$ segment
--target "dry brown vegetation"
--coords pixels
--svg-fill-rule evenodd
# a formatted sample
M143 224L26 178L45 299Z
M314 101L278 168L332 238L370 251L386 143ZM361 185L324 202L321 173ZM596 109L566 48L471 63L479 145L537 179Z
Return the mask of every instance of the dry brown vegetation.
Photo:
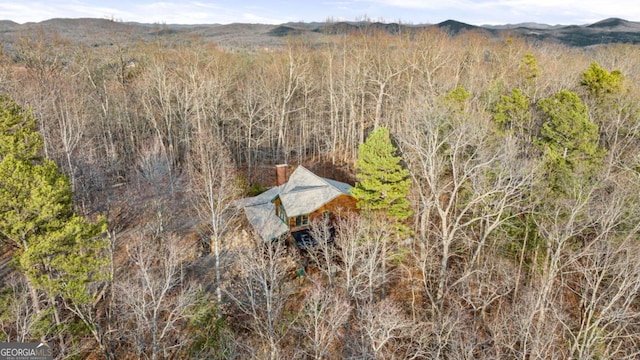
M54 160L73 182L76 208L86 216L107 215L113 263L108 289L91 309L65 309L67 326L46 331L58 357L129 358L313 358L438 359L637 358L640 353L639 168L640 113L638 108L640 51L634 45L611 45L577 49L514 38L495 39L473 31L453 38L437 28L411 35L392 35L374 30L322 37L321 43L288 37L278 50L227 51L194 36L135 42L114 38L111 45L94 47L66 39L63 35L37 32L23 34L13 50L0 59L0 88L38 117L46 156ZM255 184L271 186L273 163L304 164L321 175L349 181L359 145L373 127L388 126L412 176L412 238L396 239L383 224L353 217L338 225L335 244L321 247L304 256L280 244L266 245L255 239L229 202ZM594 180L560 194L545 190L544 155L538 143L545 115L535 104L563 90L577 93L589 108L589 120L599 126L600 145L607 152ZM12 341L30 339L37 333L18 273L1 283L14 300L27 305L0 309L0 337ZM581 74L594 62L625 75L624 90L597 98L580 85ZM517 88L529 98L525 113L506 129L494 120L497 102Z

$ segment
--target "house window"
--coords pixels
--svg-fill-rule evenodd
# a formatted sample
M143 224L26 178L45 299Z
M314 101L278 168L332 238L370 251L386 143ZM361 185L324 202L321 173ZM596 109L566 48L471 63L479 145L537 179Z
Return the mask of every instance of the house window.
M279 202L278 205L278 209L277 214L280 219L284 222L286 223L287 218L286 213L283 206L281 202Z
M309 225L309 219L308 215L303 215L299 216L296 216L295 219L295 227L297 227Z

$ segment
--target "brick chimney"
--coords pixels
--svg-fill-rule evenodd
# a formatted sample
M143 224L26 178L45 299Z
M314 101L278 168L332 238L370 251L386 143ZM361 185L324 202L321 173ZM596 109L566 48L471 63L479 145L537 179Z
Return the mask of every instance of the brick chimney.
M279 164L275 166L276 172L276 186L279 186L285 184L288 180L288 165L286 164Z

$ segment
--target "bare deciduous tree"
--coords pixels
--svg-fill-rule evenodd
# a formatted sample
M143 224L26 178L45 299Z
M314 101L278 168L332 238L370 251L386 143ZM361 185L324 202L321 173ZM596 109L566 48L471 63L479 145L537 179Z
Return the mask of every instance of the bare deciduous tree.
M288 318L285 313L286 302L292 294L292 285L287 282L289 272L293 270L287 263L283 241L265 242L261 239L256 239L256 246L239 252L236 257L238 278L227 292L234 302L235 306L240 313L248 317L244 324L257 339L257 344L252 348L245 343L246 350L253 354L252 356L261 358L278 359L284 356L282 346L283 339L288 334L295 319Z
M220 140L214 137L204 124L197 123L203 127L198 128L199 133L195 135L194 144L194 158L191 163L193 167L191 177L191 190L194 195L194 203L200 217L206 223L210 233L210 241L204 241L208 248L207 251L212 251L215 258L216 292L218 305L222 304L221 273L220 257L223 250L223 239L227 236L238 213L238 209L232 204L232 200L238 197L241 191L235 169L230 160L228 152Z
M174 356L189 343L190 339L184 330L190 312L196 301L198 287L187 279L183 261L182 248L177 237L171 234L160 242L152 241L143 234L138 234L131 244L127 244L127 254L131 270L121 274L116 284L116 299L122 312L119 316L127 319L126 327L122 329L122 335L130 344L134 344L137 355L155 360Z
M491 125L483 118L474 119L450 117L438 112L427 112L422 119L416 121L415 130L403 136L400 144L416 187L419 246L417 253L418 261L424 274L425 290L429 292L431 266L429 262L434 257L429 253L435 250L441 263L435 275L437 280L435 302L439 307L448 287L463 280L472 273L490 237L506 221L520 212L524 193L532 178L532 172L522 160L517 159L508 138L504 139L501 146L496 146L498 139L491 139ZM461 277L450 282L448 268L455 247L467 250L466 270Z
M341 275L339 286L343 288L350 299L359 302L375 302L383 285L388 276L384 273L383 264L385 255L383 243L388 235L382 228L355 216L351 216L339 221L337 225L335 242L337 249L337 257Z
M5 279L4 285L0 294L0 332L5 342L26 342L34 339L37 332L36 325L40 317L31 301L31 297L26 280L23 275L16 272Z
M341 294L329 290L316 283L314 287L310 292L305 299L301 312L298 327L298 331L302 334L304 339L303 344L304 352L308 357L316 359L322 359L335 358L339 353L341 344L340 340L344 335L344 327L349 319L351 314L351 307Z
M379 302L371 304L366 304L360 307L358 314L360 331L364 341L368 348L363 354L366 357L372 357L376 359L385 359L394 357L393 353L400 348L401 339L406 336L409 329L411 329L411 323L404 315L398 306L389 299L385 299Z

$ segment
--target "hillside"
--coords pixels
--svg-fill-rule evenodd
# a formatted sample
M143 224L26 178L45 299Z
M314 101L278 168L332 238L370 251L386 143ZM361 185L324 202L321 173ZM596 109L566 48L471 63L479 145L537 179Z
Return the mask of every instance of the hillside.
M226 25L214 24L190 25L166 24L147 24L116 22L107 19L53 19L37 23L18 24L7 20L0 22L0 38L9 51L19 37L36 32L55 33L64 38L91 46L101 46L116 43L124 43L197 36L226 48L255 48L281 46L287 37L304 37L313 41L321 41L320 35L331 35L344 34L364 29L382 31L392 34L405 33L410 34L436 27L444 30L454 36L463 32L474 31L483 32L494 37L501 37L517 35L528 39L549 41L578 47L612 43L640 43L640 23L615 18L607 19L588 25L551 25L530 23L476 26L453 20L447 20L437 24L410 25L394 23L364 22L294 23L276 25L235 23Z

